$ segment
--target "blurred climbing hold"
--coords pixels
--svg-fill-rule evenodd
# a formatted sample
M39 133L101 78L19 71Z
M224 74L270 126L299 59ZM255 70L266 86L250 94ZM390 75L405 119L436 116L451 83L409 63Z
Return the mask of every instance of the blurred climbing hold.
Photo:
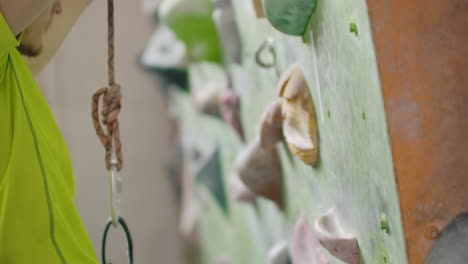
M278 95L283 98L282 110L284 119L283 124L283 133L290 149L296 156L306 163L313 166L317 163L318 158L319 146L318 130L315 115L314 105L310 93L308 86L301 68L297 65L292 65L289 69L281 78L278 85Z
M315 10L317 4L317 0L264 0L264 7L266 16L274 28L281 32L289 35L300 36L304 35L309 25L311 17Z

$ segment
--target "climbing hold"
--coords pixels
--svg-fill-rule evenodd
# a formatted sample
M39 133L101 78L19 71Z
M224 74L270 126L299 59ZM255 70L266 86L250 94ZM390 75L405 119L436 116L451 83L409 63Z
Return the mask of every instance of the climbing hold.
M238 28L235 18L234 9L233 9L231 0L213 0L214 10L212 15L215 22L224 56L223 55L225 65L234 64L241 64L242 54L242 45Z
M201 112L216 117L221 118L234 129L241 139L244 140L244 133L240 117L240 97L233 89L222 89L218 83L212 83L205 86L207 87L194 93L193 98L193 103L196 109Z
M313 166L317 163L319 147L317 122L316 123L314 106L306 80L302 71L298 65L292 65L288 71L281 77L278 87L278 95L284 99L282 106L283 118L283 133L290 149L296 156L306 163Z
M263 197L271 200L276 203L279 208L282 208L282 185L280 159L276 148L268 149L261 148L260 140L258 137L237 156L235 163L235 172L248 188L256 194Z
M149 68L164 69L181 69L187 67L187 59L186 48L183 42L177 39L174 33L165 25L161 23L153 34L145 50L142 55L141 60L144 66Z
M201 210L198 197L197 196L193 176L189 174L185 169L182 173L182 194L180 214L179 223L179 231L183 238L184 238L188 241L194 242L197 240L196 229Z
M221 113L219 101L220 99L221 89L217 83L209 83L205 88L197 91L193 94L192 100L195 107L198 111L215 117L220 117Z
M388 220L385 214L382 214L381 218L380 225L381 230L385 231L386 234L390 234L390 226L388 222Z
M300 36L304 35L308 27L312 15L315 10L317 4L317 0L264 0L264 7L265 13L272 26L281 32L289 35Z
M250 203L254 203L256 201L256 197L255 193L252 192L237 175L232 175L229 179L228 193L229 193L230 198L242 202Z
M287 241L281 241L273 246L269 251L268 253L268 257L267 264L289 264L290 262L290 258L288 250L288 245Z
M205 186L206 189L215 200L226 215L228 214L228 209L227 196L225 190L222 169L220 153L220 148L216 147L212 154L208 158L201 166L197 173L195 177L197 183Z
M219 256L215 258L214 263L217 264L232 264L232 262L228 257L224 256Z
M281 101L276 101L269 106L268 106L264 112L261 120L260 133L260 141L262 148L266 149L270 149L275 147L277 143L283 139L283 133L282 128L283 116L281 110Z
M324 254L320 251L320 247L319 242L313 233L309 224L306 216L302 214L297 221L295 225L292 233L291 242L291 256L294 264L328 264L329 262L326 258Z
M162 22L172 30L179 40L185 44L186 52L190 63L200 61L208 61L216 63L221 62L221 45L218 38L218 33L212 17L213 5L210 0L163 0L158 9L158 16Z
M265 17L265 13L264 10L262 0L251 0L254 8L255 13L257 18L263 18Z
M358 36L359 32L358 33L358 28L355 22L351 22L350 25L350 32L355 34L355 36Z
M227 89L221 96L220 100L221 110L222 116L225 122L229 124L237 133L242 141L244 141L244 133L242 125L240 118L240 96L231 89Z
M360 264L360 252L357 240L354 236L345 232L339 222L335 211L332 207L332 209L328 210L326 214L318 218L315 223L314 227L314 231L317 237L320 242L329 252L331 254L344 262L351 264Z

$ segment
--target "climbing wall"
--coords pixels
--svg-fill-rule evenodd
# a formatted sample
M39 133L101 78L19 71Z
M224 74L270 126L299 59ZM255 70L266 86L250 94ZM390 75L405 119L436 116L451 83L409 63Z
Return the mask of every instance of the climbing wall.
M165 77L175 121L174 136L179 135L179 156L175 157L172 180L181 197L180 232L199 256L200 263L287 263L288 254L294 264L311 263L466 263L468 252L464 249L468 236L467 161L466 119L468 35L466 34L468 5L464 0L355 0L163 0L158 9L160 24L143 56L142 64ZM276 110L265 116L266 109Z
M304 213L312 223L330 208L335 208L339 220L345 230L357 237L361 254L361 261L367 263L407 263L405 244L385 115L384 107L366 2L337 0L319 1L308 30L303 38L285 35L274 29L266 19L257 19L250 0L233 1L236 20L238 24L243 48L241 65L228 64L227 70L233 77L233 87L241 96L241 118L246 136L245 144L241 141L232 128L220 120L195 111L190 96L178 91L176 98L181 123L182 138L188 139L207 156L217 147L221 154L222 175L226 188L233 171L234 162L237 154L258 135L258 128L262 111L277 97L276 86L281 74L292 64L298 64L303 70L314 103L319 134L320 149L318 165L312 167L293 156L284 143L279 145L284 185L285 208L281 210L268 200L261 199L254 205L228 200L227 211L222 210L212 195L204 195L199 230L202 263L222 263L223 258L233 263L266 263L269 249L280 241L290 240L293 227L300 214ZM202 62L190 65L189 71L192 93L202 89L217 78L221 80L225 77L224 69L217 64ZM264 69L255 62L255 52L266 39L271 39L277 60L274 69ZM327 259L332 263L343 263L326 251ZM388 223L389 228L380 228ZM356 30L350 31L351 24Z

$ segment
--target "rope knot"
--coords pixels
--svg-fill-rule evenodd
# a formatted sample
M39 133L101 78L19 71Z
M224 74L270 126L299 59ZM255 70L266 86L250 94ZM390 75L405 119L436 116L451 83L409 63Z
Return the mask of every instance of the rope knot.
M123 161L118 117L121 109L122 96L120 87L118 84L114 84L109 87L105 87L98 90L94 93L92 103L92 113L93 123L97 134L101 142L105 149L105 160L108 171L114 163L112 159L115 158L116 162L117 170L120 171L123 165ZM102 110L99 112L100 100L102 103ZM102 125L106 126L105 130ZM112 157L114 153L116 157Z

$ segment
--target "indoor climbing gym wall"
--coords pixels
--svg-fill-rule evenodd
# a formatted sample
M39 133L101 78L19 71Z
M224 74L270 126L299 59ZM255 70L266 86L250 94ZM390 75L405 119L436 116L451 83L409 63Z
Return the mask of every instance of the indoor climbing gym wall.
M466 214L468 207L468 179L463 174L467 171L465 130L468 126L465 120L467 90L462 88L468 81L468 40L466 36L468 3L456 0L394 0L162 0L159 5L148 5L160 22L141 58L144 66L164 79L164 92L170 102L172 144L177 151L171 160L170 177L179 205L179 232L185 240L194 263L234 264L387 263L468 263L468 222Z

